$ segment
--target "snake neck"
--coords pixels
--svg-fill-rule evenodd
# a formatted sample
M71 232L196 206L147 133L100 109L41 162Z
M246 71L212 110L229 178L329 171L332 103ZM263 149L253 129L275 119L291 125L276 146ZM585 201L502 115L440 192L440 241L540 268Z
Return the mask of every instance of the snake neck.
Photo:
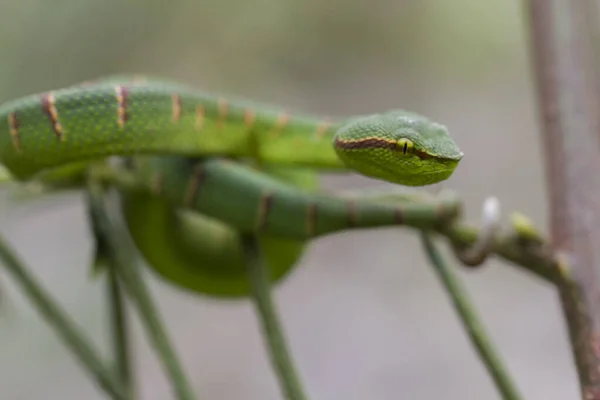
M335 134L341 122L330 119L322 119L290 115L282 113L273 118L274 122L270 128L255 132L255 137L258 144L257 158L268 164L303 166L314 168L329 169L333 170L345 168L335 152L333 144Z

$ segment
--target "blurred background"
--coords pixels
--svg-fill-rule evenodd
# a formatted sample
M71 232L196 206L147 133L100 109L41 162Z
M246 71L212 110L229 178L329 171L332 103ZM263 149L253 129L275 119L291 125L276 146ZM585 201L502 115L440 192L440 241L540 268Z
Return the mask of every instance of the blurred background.
M521 1L434 0L304 1L175 0L163 3L80 0L73 2L30 0L0 2L0 101L113 73L134 72L170 77L206 89L334 116L404 108L422 113L447 125L466 156L454 176L441 186L457 190L465 198L468 220L477 224L483 200L490 195L498 195L504 211L521 210L545 231L547 208L534 91L528 55L528 39ZM309 394L314 400L415 399L499 399L420 247L418 236L411 231L386 229L343 233L313 241L292 276L277 288L275 295L295 359ZM578 389L558 299L552 287L507 264L493 260L482 270L461 273L493 339L526 399L576 399ZM147 274L174 342L201 399L281 399L267 359L252 306L247 302L218 302L182 292ZM91 240L80 194L68 194L26 204L16 203L3 191L0 229L90 337L105 351L109 351L103 282L89 279ZM0 315L0 399L104 399L61 343L8 279L1 279L5 302ZM135 319L136 350L140 399L171 399L169 386ZM354 175L323 178L324 189L386 187L383 183Z

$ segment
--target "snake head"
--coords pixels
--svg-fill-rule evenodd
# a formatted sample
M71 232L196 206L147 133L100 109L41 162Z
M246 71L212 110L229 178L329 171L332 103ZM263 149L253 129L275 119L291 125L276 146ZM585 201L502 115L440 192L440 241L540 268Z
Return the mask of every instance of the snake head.
M400 110L387 112L387 113L354 118L341 125L334 137L334 147L339 157L347 167L366 176L407 186L424 186L440 182L449 178L464 155L450 136L445 127L420 115Z

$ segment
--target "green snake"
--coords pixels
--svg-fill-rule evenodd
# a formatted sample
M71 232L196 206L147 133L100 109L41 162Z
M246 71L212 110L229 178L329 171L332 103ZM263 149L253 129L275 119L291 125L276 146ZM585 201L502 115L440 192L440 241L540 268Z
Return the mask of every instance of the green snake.
M67 171L70 166L86 165L114 156L130 157L130 165L112 178L117 182L128 173L134 180L122 187L122 208L129 232L139 251L154 270L174 284L201 293L217 296L244 296L248 290L239 243L239 233L258 233L262 250L274 280L282 279L298 260L308 239L350 228L371 227L407 223L398 205L353 202L317 193L317 171L355 172L373 178L408 186L423 186L446 180L452 175L463 155L445 127L418 114L400 110L333 120L293 113L262 104L200 92L183 84L155 79L135 79L117 76L28 96L0 104L0 161L18 181L45 179L55 171Z

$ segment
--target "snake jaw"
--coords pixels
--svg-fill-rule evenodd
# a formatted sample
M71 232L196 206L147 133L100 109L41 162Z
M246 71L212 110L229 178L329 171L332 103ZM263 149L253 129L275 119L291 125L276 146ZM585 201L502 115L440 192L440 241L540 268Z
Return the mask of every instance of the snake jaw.
M439 159L434 162L420 162L421 166L414 165L410 168L385 165L380 164L380 168L378 172L368 174L373 178L387 181L407 186L425 186L435 184L450 178L454 172L460 160L443 160Z

